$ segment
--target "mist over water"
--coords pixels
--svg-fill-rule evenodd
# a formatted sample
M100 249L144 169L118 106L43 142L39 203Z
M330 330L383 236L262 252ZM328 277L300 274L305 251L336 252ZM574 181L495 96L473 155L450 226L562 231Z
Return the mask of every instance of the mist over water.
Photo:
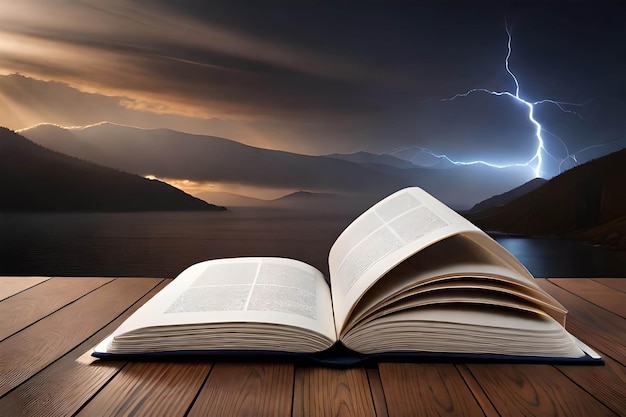
M174 277L191 264L209 259L244 256L279 256L297 259L312 265L328 275L327 257L331 246L340 233L356 217L355 213L326 213L298 212L291 210L239 208L226 212L89 213L0 214L0 275L89 276ZM570 240L497 237L498 241L518 258L537 277L626 277L626 252L600 248Z

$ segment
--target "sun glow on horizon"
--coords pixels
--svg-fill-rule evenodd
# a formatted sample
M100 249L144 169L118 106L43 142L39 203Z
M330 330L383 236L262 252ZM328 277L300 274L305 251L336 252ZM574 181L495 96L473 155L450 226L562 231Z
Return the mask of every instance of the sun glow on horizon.
M277 188L250 186L249 185L223 182L207 181L199 181L187 179L180 179L164 178L151 174L142 176L147 179L160 181L179 189L191 195L211 203L211 193L225 193L262 200L272 200L302 190L287 188Z

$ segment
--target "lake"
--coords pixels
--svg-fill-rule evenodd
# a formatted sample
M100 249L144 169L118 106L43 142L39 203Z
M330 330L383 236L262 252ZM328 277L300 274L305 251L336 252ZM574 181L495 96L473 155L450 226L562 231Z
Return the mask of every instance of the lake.
M279 256L299 259L316 267L327 275L326 259L332 243L355 216L349 213L300 213L289 210L236 208L226 212L84 213L0 214L0 275L174 277L189 265L208 259L243 256ZM553 239L533 239L503 236L495 236L497 240L512 253L537 277L626 277L626 252L597 247L571 240Z

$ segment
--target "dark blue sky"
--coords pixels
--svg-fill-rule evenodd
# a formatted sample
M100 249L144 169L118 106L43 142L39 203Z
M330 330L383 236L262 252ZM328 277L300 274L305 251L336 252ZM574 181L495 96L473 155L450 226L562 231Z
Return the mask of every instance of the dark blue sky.
M457 161L483 160L495 164L528 163L537 152L536 126L528 119L528 108L522 101L534 102L545 99L584 105L562 104L567 113L550 103L535 105L535 119L543 126L542 176L551 176L572 163L571 154L581 161L626 144L626 7L623 2L489 2L466 5L455 2L423 2L203 1L91 1L84 2L28 0L0 8L0 33L5 41L0 53L0 104L5 106L0 123L16 130L41 122L78 125L109 121L145 127L164 127L225 137L253 145L310 154L364 151L379 153L405 149L404 156L422 147ZM505 67L508 40L506 25L511 29L510 71L519 79L519 98L477 92L451 101L440 101L475 88L516 94L515 82Z

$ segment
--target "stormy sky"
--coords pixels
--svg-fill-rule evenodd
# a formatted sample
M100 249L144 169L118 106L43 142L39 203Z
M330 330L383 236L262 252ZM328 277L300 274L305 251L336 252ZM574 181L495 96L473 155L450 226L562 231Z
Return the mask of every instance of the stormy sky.
M592 151L594 156L626 144L626 7L623 2L491 2L485 3L384 1L334 2L315 1L85 0L0 0L0 125L19 130L41 122L77 127L104 121L142 127L159 127L224 137L255 146L314 155L363 151L411 156L422 148L457 161L483 160L496 165L530 162L538 150L537 125L530 120L528 103L551 100L533 105L533 118L542 126L542 176L551 176ZM509 72L504 64L510 47ZM493 96L483 90L510 93ZM447 100L476 88L483 89Z

